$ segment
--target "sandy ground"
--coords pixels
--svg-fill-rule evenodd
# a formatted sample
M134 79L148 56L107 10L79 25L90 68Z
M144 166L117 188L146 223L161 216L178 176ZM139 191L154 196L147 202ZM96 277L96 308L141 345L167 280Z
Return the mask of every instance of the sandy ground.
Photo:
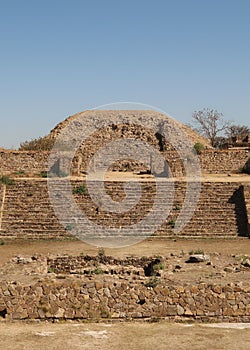
M163 267L161 274L162 277L167 279L170 283L189 283L212 282L224 284L231 283L238 283L249 284L250 278L250 267L243 265L247 257L250 262L250 242L248 238L237 239L231 240L146 240L137 245L121 248L104 249L104 254L122 258L127 256L150 257L161 256ZM10 242L0 246L0 284L2 280L14 280L23 283L32 283L36 281L44 260L47 256L51 257L69 255L98 255L98 248L84 243L80 241L46 241L28 242L23 241L21 242ZM207 261L197 264L188 264L190 253L200 251L209 256L209 264ZM30 264L24 266L12 258L18 255L25 257L39 256L41 257Z
M151 256L157 255L180 254L182 251L186 253L195 250L200 249L209 254L217 252L217 253L229 255L236 254L243 254L250 255L250 241L247 237L227 240L223 239L195 239L189 240L185 239L167 240L168 239L160 240L147 240L135 245L121 248L105 248L105 252L107 255L111 255L119 257L124 257L128 255ZM62 255L67 254L71 255L86 254L98 254L98 247L92 246L80 241L58 241L53 241L6 241L4 245L0 246L0 265L7 262L11 258L19 254L24 255L32 255L36 254L51 255Z
M154 175L142 174L138 174L131 172L106 172L104 179L106 181L138 181L142 182L155 181ZM246 174L238 174L230 173L228 174L202 174L200 181L207 182L242 182L242 183L246 182L250 183L250 176ZM48 181L47 178L35 177L30 176L30 177L19 176L17 177L13 176L13 179L20 180L34 180L44 182ZM161 181L186 181L186 177L171 178L167 178L159 177L158 180ZM88 175L88 180L102 179L102 173L96 172ZM86 180L87 176L83 175L80 177L76 177L72 176L71 179L77 181Z
M196 350L209 350L207 349L220 350L226 349L235 350L246 350L250 348L250 324L205 324L201 325L197 324L176 324L164 322L158 323L124 323L106 324L102 323L98 324L90 323L64 323L53 324L41 322L37 323L23 323L19 322L11 323L2 323L0 325L0 350L59 350L63 349L72 350L84 349L89 350L127 350L131 349L136 350L185 350L189 349Z

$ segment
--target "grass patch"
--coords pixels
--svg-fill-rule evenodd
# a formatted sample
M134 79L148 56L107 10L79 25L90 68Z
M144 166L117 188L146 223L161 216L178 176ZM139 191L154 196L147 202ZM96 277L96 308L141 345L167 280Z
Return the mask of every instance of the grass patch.
M73 189L72 192L74 194L82 194L86 193L86 187L84 185L80 185L82 186L79 186Z
M149 281L145 283L145 286L151 288L155 288L160 282L160 280L158 278L154 277L152 279L151 277Z
M189 253L189 255L196 255L194 254L204 255L204 253L205 255L204 250L197 248L199 249L193 250L192 249Z
M13 185L14 181L7 176L5 175L3 176L1 176L0 179L0 183L1 183L8 186L11 185Z
M97 267L94 271L93 269L93 274L100 275L104 273L104 271L99 267Z

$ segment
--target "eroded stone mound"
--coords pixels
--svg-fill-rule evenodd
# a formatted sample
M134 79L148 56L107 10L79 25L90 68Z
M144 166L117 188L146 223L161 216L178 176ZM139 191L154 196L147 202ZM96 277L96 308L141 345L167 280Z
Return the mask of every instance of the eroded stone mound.
M81 119L85 118L89 119L91 125L95 124L95 125L100 126L100 120L111 124L107 127L105 127L97 134L93 134L93 137L98 144L105 141L109 141L113 139L122 138L134 137L158 146L162 151L171 147L168 143L169 140L161 140L159 135L166 127L168 132L174 137L175 137L181 142L181 138L179 140L178 129L183 131L187 136L191 143L201 142L206 148L211 148L210 142L190 128L179 122L159 112L148 110L92 110L78 113L69 117L60 123L52 130L50 134L52 138L57 138L63 130L71 124L76 123L79 128L79 132L81 132ZM158 132L152 132L151 127L154 123L158 129ZM119 118L119 125L115 124L112 124L112 120ZM142 122L145 128L138 127L138 120ZM88 141L93 141L91 137ZM85 124L83 128L87 127Z

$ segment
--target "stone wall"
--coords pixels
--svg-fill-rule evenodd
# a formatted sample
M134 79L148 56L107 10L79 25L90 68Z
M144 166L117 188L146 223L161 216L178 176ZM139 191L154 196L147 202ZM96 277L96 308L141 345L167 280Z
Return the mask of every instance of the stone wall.
M0 175L8 175L12 174L16 176L25 175L36 175L47 170L48 164L48 158L49 154L47 152L13 151L0 151ZM199 156L202 173L219 173L223 174L234 173L238 173L246 165L249 169L250 150L240 150L206 150ZM171 150L163 152L163 154L170 167L173 176L177 177L185 175L183 164L176 152ZM90 151L90 149L82 155L78 154L73 161L74 165L72 171L72 175L78 175L86 173L87 167L90 159L93 155L93 145ZM136 161L121 160L114 163L110 170L117 171L144 171L148 168L144 166L140 162Z
M23 173L32 175L39 174L43 171L47 171L47 164L48 152L20 151L14 151L0 150L0 175L6 175L13 174L16 176L20 175L24 175Z
M36 255L26 257L19 255L7 262L1 269L0 298L0 317L10 320L33 319L67 320L71 319L94 320L117 319L123 320L140 319L149 319L154 320L161 319L188 320L246 322L250 322L250 285L248 281L249 269L249 258L245 256L234 256L234 263L229 259L223 259L218 262L218 253L214 253L212 257L205 254L196 254L192 255L183 252L179 255L170 254L169 256L142 257L132 256L121 258L105 255L104 251L99 251L98 255L92 256L88 255L47 257ZM232 266L236 266L235 271L238 277L232 278L232 268L227 267L229 260ZM212 282L207 278L209 273L214 276L220 276ZM201 259L191 264L190 260L195 257ZM179 277L173 277L173 271L179 271ZM198 270L203 272L203 278L199 275ZM182 266L176 265L177 260ZM242 277L245 282L240 282ZM215 266L213 260L217 261Z
M54 280L50 282L46 279L41 279L33 284L25 286L18 282L2 282L0 286L0 316L9 319L86 319L90 320L103 319L151 319L162 318L181 319L185 318L209 321L227 321L250 322L250 287L232 283L227 285L204 283L177 285L169 285L167 280L163 280L156 286L148 286L138 279L128 280L123 278L111 277L97 278L75 278Z
M240 172L245 165L249 163L250 155L250 150L242 149L233 149L229 150L207 150L199 156L200 160L201 166L203 173L221 173L223 174Z

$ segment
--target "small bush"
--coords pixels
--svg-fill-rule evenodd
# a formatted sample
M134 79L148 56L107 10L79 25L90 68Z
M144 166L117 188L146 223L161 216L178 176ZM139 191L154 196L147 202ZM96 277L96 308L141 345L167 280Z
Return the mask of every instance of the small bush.
M199 142L195 143L194 148L194 150L195 150L197 154L199 154L203 153L204 149L204 145L202 143Z
M100 314L102 318L110 318L111 316L110 312L104 307L102 307L100 311Z
M189 255L200 254L204 255L204 250L203 250L199 248L198 249L190 251L189 254Z
M173 229L175 227L176 221L174 220L170 220L168 223L168 225L172 227Z
M1 183L5 185L12 185L13 184L13 180L9 178L10 177L3 175L5 176L0 177L0 183Z
M161 263L158 264L154 266L154 270L157 271L164 270L165 266Z
M98 257L102 258L103 257L106 255L105 252L104 248L99 248L98 253Z
M174 210L176 211L178 211L182 208L178 205L175 205Z
M160 282L160 280L158 278L154 277L155 278L150 278L150 279L146 284L145 282L145 286L151 288L155 288Z
M48 270L48 273L55 273L55 270L54 269L50 267Z
M73 189L72 192L74 194L82 194L86 193L86 187L84 185L80 185L82 186L79 186Z
M43 178L47 178L48 176L48 172L46 171L42 171L40 174L41 177Z
M21 169L18 171L14 173L17 175L25 175L25 171Z
M65 229L68 231L70 231L74 229L75 228L75 224L71 224L73 223L66 225Z
M99 275L104 273L102 269L99 267L97 267L93 272L94 274Z

